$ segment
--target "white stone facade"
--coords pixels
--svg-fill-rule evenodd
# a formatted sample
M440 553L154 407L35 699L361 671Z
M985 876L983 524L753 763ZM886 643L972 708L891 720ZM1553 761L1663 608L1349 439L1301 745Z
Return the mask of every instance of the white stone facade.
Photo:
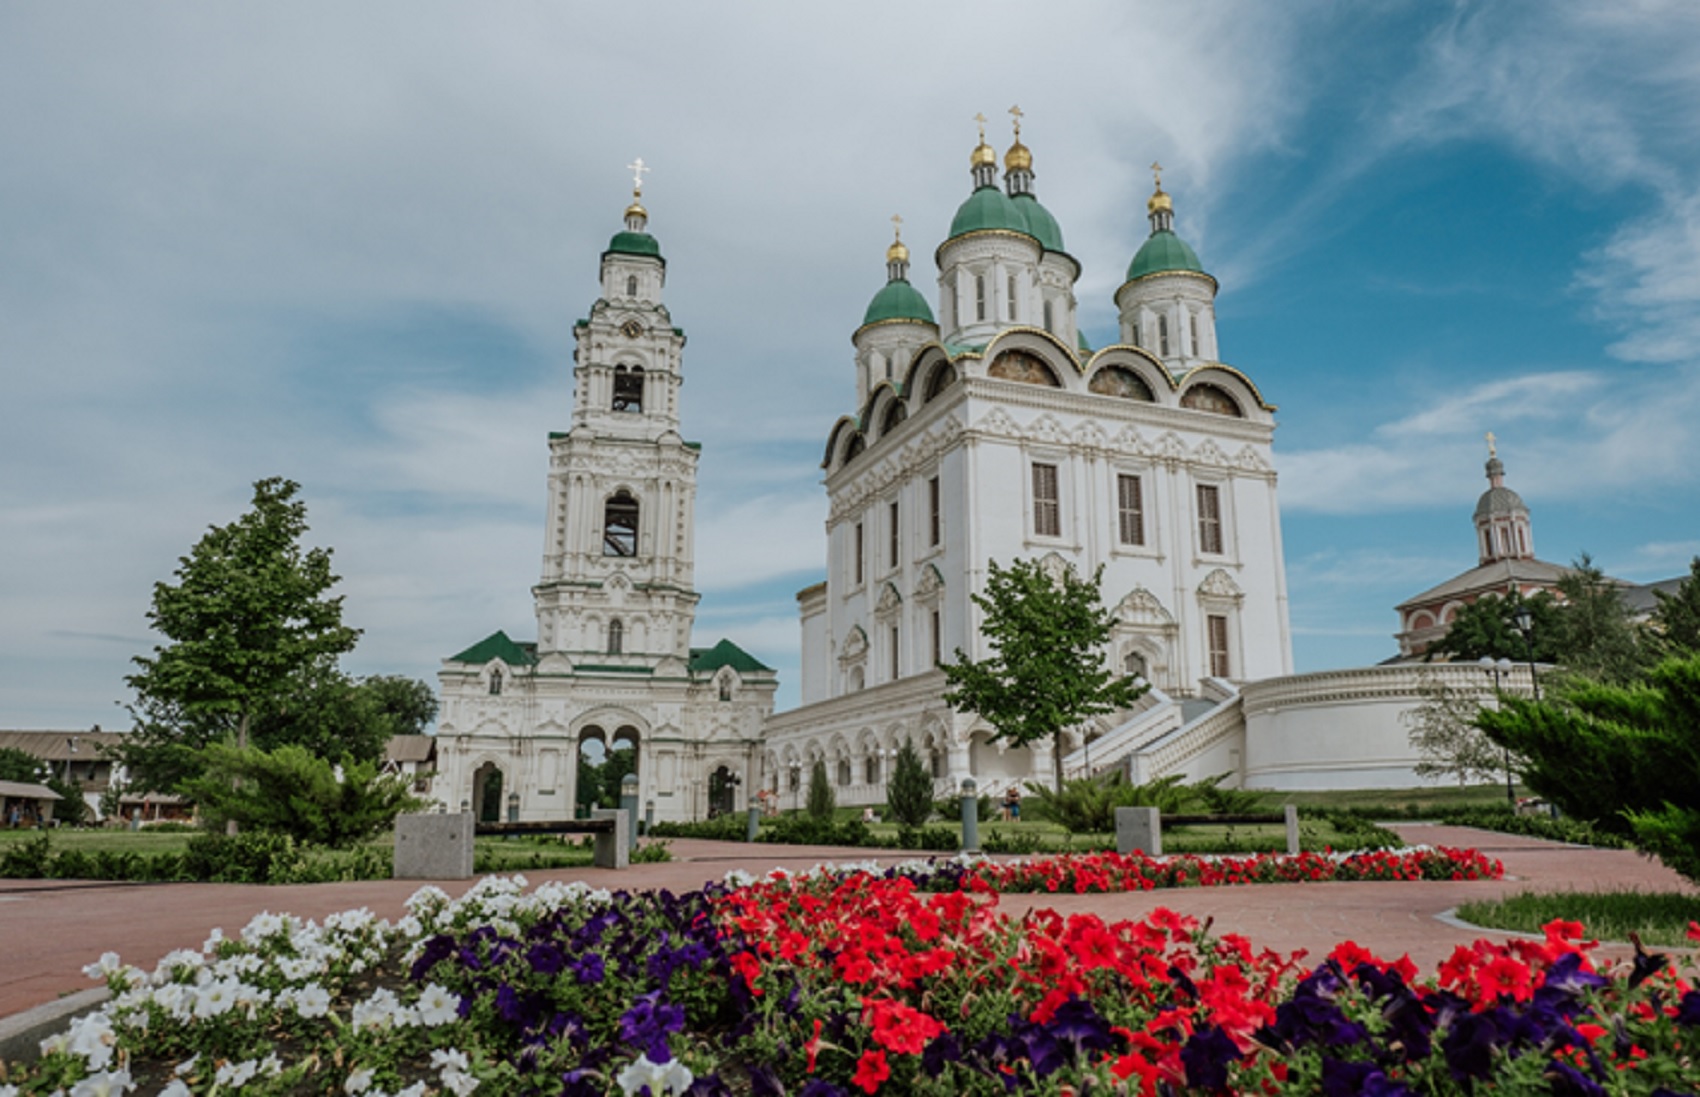
M438 773L433 794L451 809L469 809L486 819L551 820L574 816L579 745L589 739L637 746L640 805L658 821L684 821L744 806L757 760L763 719L772 711L775 673L727 642L700 651L689 648L694 614L694 508L698 447L679 434L683 335L660 300L667 270L636 202L602 262L602 296L576 328L573 428L549 438L548 515L540 580L533 589L538 641L519 645L500 632L443 663ZM500 772L499 793L489 775Z

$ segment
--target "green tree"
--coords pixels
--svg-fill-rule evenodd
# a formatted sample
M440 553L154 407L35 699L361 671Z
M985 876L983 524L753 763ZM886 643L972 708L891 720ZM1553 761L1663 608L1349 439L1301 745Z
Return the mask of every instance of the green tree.
M993 737L1021 747L1050 737L1054 747L1054 787L1062 788L1062 733L1093 716L1130 706L1146 688L1109 670L1102 655L1115 621L1101 602L1102 566L1086 581L1069 566L1054 580L1035 562L1016 559L1006 569L991 560L985 592L972 597L983 614L981 632L993 652L989 658L973 663L960 648L955 653L956 662L940 667L951 687L943 698L958 711L975 713L994 728Z
M1542 703L1507 696L1502 709L1481 711L1477 721L1489 737L1524 758L1522 774L1525 785L1566 812L1611 833L1621 834L1691 880L1700 881L1700 735L1700 655L1665 660L1638 681L1627 686L1574 677L1557 683Z
M1655 590L1656 605L1651 622L1658 650L1668 655L1678 655L1700 652L1700 555L1691 560L1689 575L1679 586L1674 595Z
M887 787L887 804L889 815L903 827L918 828L925 824L933 810L933 780L912 740L905 738L898 748L891 777Z
M836 807L835 795L829 780L825 760L817 758L811 769L805 809L808 816L815 819L830 821L833 817Z
M345 757L338 766L298 745L286 745L272 752L220 742L207 746L205 773L185 783L185 791L195 800L211 828L235 821L242 829L287 834L303 843L346 848L390 827L396 815L423 803L412 796L407 777L380 775L378 762Z
M1457 661L1474 661L1484 657L1495 659L1507 658L1520 662L1531 658L1540 663L1557 663L1562 651L1561 610L1556 600L1547 592L1539 592L1526 599L1514 592L1506 596L1488 594L1459 608L1445 636L1430 649L1429 658L1448 656ZM1525 606L1530 610L1532 625L1528 644L1513 623L1518 610Z
M178 564L175 583L156 583L148 620L168 641L133 661L139 669L126 679L137 695L131 710L137 726L133 738L119 752L138 786L167 792L202 770L202 750L214 741L231 738L239 749L248 745L255 723L270 720L317 677L333 674L337 657L353 648L360 631L342 624L342 598L327 593L339 578L331 572L329 549L302 549L300 541L307 528L305 504L297 498L298 484L273 477L255 483L251 509L230 525L212 527Z
M53 817L60 824L68 826L79 826L88 820L89 807L81 789L73 782L66 782L55 776L49 776L44 782L47 787L60 795L61 799L53 805Z
M251 730L251 743L269 751L284 745L299 745L326 759L348 754L361 760L382 759L387 741L396 734L421 734L436 716L437 704L433 690L423 681L396 676L374 676L354 681L333 668L324 668L299 678L288 693L277 698L275 706L256 719Z
M1451 687L1438 675L1424 673L1416 690L1422 703L1402 714L1402 720L1407 725L1409 741L1422 758L1413 769L1421 777L1455 777L1461 789L1473 781L1490 780L1500 775L1505 756L1475 724L1481 706L1477 694Z
M0 747L0 780L38 784L43 780L45 764L35 756L23 750L7 747Z
M1608 578L1585 552L1574 562L1572 571L1558 581L1557 586L1562 597L1558 625L1558 662L1573 671L1608 682L1629 683L1648 667L1650 647L1642 642L1642 629L1635 623L1622 596L1621 584Z

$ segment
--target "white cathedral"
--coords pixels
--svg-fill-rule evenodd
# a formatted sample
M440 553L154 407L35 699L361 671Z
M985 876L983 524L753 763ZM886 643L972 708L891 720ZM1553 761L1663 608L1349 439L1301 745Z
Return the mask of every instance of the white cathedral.
M969 776L988 792L1053 772L1049 745L1015 749L994 741L986 723L947 706L939 663L960 649L974 660L988 656L971 596L983 589L989 560L1038 559L1047 569L1103 570L1103 592L1118 621L1109 660L1152 685L1135 707L1074 730L1063 746L1068 775L1123 768L1137 781L1173 773L1274 789L1417 784L1399 715L1415 694L1417 669L1376 667L1294 677L1272 443L1274 410L1247 374L1220 361L1214 302L1217 284L1173 226L1173 201L1158 183L1147 204L1150 230L1115 294L1121 341L1093 352L1077 329L1075 285L1082 270L1035 191L1032 153L1022 142L1017 134L1002 163L983 135L969 157L972 185L937 250L938 313L909 281L910 252L899 237L886 252L886 278L853 335L855 408L828 431L823 465L829 502L825 580L798 593L802 634L800 707L774 715L775 672L728 641L693 650L693 509L698 448L679 433L684 337L661 302L667 268L638 193L601 260L602 293L576 331L573 429L551 437L545 554L535 597L537 642L520 644L499 632L443 662L437 799L488 818L561 819L574 810L578 752L587 739L637 748L640 801L656 820L690 820L752 804L797 807L815 760L824 762L841 804L881 804L897 746L909 739L928 757L941 797Z

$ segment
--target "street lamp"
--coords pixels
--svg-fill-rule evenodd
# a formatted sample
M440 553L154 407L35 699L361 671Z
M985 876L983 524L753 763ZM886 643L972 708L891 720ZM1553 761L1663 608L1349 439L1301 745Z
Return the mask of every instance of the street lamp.
M1532 646L1533 616L1526 604L1521 604L1513 615L1512 621L1515 628L1521 635L1524 641L1526 657L1530 673L1533 698L1537 703L1541 700Z
M1502 700L1502 679L1514 669L1514 663L1508 658L1502 658L1496 661L1489 656L1482 656L1478 663L1484 671L1492 676L1497 708ZM1515 811L1516 801L1513 785L1511 759L1508 746L1503 747L1507 797L1511 807Z

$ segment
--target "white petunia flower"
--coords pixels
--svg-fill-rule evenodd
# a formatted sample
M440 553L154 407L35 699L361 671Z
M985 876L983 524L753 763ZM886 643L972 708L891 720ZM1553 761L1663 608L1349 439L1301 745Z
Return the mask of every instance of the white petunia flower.
M179 1078L173 1078L164 1088L159 1091L158 1097L192 1097L192 1090Z
M427 1087L425 1083L421 1081L414 1084L396 1093L393 1097L424 1097L427 1092Z
M103 953L97 962L84 967L83 971L89 978L100 980L117 971L122 967L118 953L112 951L108 951Z
M235 1006L241 984L234 979L212 981L198 988L194 997L193 1013L198 1018L203 1019L221 1015L229 1011Z
M215 952L220 944L225 941L224 933L221 927L214 927L203 945L203 951L210 954Z
M90 1071L103 1071L112 1059L117 1037L108 1017L104 1013L96 1012L74 1020L70 1025L66 1050L84 1059Z
M645 1087L649 1089L650 1097L670 1097L677 1094L683 1094L694 1082L693 1074L679 1060L672 1060L665 1064L652 1063L645 1054L641 1056L617 1076L616 1080L627 1097L632 1097Z
M0 1097L19 1097L19 1090L16 1085L0 1084Z
M372 1087L373 1081L373 1071L369 1069L360 1069L352 1072L346 1080L343 1087L346 1094L352 1095L364 1093Z
M127 1069L114 1072L105 1072L87 1077L77 1083L71 1091L70 1097L113 1097L130 1092L135 1086Z
M460 997L433 982L425 988L416 1004L417 1016L420 1024L429 1027L450 1023L459 1017Z
M331 1004L331 995L323 986L311 984L290 992L289 1002L298 1016L307 1019L321 1018L328 1014Z
M215 1075L215 1085L239 1087L250 1081L258 1072L260 1063L254 1060L246 1060L239 1063L225 1063L218 1066Z
M173 1074L177 1076L185 1076L191 1074L198 1064L201 1055L198 1053L181 1063L173 1070Z

